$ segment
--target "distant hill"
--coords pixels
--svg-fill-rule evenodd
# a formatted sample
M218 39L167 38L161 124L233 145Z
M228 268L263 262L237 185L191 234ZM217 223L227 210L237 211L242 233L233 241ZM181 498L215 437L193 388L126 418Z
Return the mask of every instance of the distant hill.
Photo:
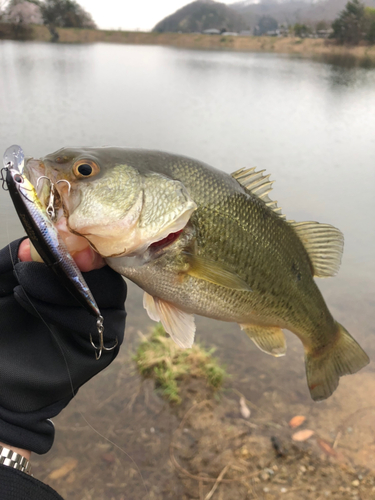
M243 18L253 29L261 16L270 16L274 18L280 23L291 25L297 23L306 23L313 24L321 20L332 22L345 7L348 0L323 0L314 2L299 0L289 0L285 1L269 0L262 0L261 3L253 3L252 0L246 0L230 4L230 7L243 17ZM368 6L375 7L375 0L360 0Z
M238 12L224 4L208 0L200 0L191 3L178 10L173 14L160 21L152 30L156 32L181 32L185 33L194 32L201 32L207 29L214 29L237 32L244 30L249 29L249 24L246 20L248 16L242 15L241 8Z

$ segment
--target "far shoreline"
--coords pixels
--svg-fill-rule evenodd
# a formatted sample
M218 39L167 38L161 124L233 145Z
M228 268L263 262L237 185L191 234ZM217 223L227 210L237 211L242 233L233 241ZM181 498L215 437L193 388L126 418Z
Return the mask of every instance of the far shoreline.
M359 65L375 65L375 45L360 45L356 46L338 45L332 40L313 38L250 36L235 36L209 35L197 33L170 33L138 32L99 30L71 28L56 28L59 35L59 43L95 43L99 42L123 44L148 45L157 45L191 49L216 50L224 50L240 52L259 52L279 54L288 54L308 58L319 59L338 63L348 61L354 66ZM49 42L51 37L49 30L44 25L30 25L15 33L14 29L11 24L0 23L0 40L6 39Z

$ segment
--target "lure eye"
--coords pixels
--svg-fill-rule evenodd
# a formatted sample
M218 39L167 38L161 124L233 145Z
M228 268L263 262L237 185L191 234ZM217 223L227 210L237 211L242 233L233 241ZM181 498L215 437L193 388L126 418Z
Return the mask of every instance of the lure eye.
M77 162L76 162L73 167L73 171L76 177L81 178L90 177L96 175L100 170L99 166L93 161L91 160L81 160Z
M17 175L14 175L14 181L20 184L22 184L24 181L23 177L19 174L15 174Z

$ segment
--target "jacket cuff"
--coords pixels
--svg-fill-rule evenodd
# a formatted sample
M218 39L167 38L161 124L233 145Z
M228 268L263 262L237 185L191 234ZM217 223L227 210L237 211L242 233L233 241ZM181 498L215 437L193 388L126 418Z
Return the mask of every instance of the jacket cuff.
M71 397L50 406L33 412L17 413L0 407L0 441L19 448L29 450L38 454L45 454L50 450L54 442L55 430L54 425L49 418L57 415L64 409L71 399Z

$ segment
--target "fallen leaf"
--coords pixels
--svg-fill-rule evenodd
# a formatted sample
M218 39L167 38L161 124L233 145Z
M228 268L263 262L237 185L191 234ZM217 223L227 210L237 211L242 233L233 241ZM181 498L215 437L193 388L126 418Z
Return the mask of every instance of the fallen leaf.
M336 452L327 442L320 438L318 438L317 441L318 444L323 451L328 455L332 456L336 456Z
M311 437L314 433L314 431L312 430L306 429L297 432L292 435L292 439L295 441L305 441Z
M251 413L251 412L247 405L244 397L241 397L240 400L240 411L243 418L247 419L250 417Z
M48 477L51 479L59 479L64 477L76 467L78 463L78 459L70 459L61 467L51 472Z
M296 415L298 416L294 416L289 422L289 426L292 428L295 428L300 426L306 419L306 417L301 415Z
M102 455L103 460L107 462L108 463L114 463L116 459L115 455L111 453L106 453Z

